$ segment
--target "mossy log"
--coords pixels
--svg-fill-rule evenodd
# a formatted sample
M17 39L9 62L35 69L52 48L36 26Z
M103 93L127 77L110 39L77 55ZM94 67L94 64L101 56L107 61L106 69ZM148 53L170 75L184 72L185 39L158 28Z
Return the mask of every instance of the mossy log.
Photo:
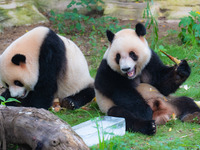
M56 116L52 113L46 110L42 109L31 108L23 107L10 107L0 106L0 137L1 145L0 149L6 150L6 145L11 144L17 144L20 150L24 149L29 150L85 150L89 150L89 149L82 139L76 134L68 124Z

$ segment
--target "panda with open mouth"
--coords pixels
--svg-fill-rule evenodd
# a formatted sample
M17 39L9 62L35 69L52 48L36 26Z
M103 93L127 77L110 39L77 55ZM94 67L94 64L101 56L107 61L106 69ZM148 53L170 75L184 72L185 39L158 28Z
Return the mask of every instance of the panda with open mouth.
M102 112L103 112L110 116L123 117L126 121L126 130L133 132L140 132L144 134L152 135L156 133L156 124L161 124L163 120L160 118L167 117L174 111L181 120L188 114L196 113L200 118L200 110L194 102L193 100L185 97L175 98L172 103L166 103L159 99L156 99L157 97L166 96L176 91L179 87L190 75L190 68L186 60L182 60L180 64L170 67L163 64L156 53L150 49L144 35L147 33L145 28L140 22L136 26L135 30L131 29L123 29L115 34L108 30L107 31L107 37L110 44L104 55L103 59L98 69L95 81L95 92L98 105ZM151 92L145 92L151 87L157 90L154 94L148 95ZM161 108L166 108L164 114L161 114ZM149 95L154 100L148 102ZM147 84L143 86L139 85L143 83Z

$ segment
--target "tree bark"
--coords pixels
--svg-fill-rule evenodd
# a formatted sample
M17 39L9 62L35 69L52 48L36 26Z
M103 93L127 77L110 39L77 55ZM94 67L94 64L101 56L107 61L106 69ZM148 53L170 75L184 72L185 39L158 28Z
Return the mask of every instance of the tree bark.
M10 107L0 106L0 137L1 145L0 149L6 150L6 145L11 144L17 144L20 149L24 149L29 150L33 149L38 150L89 150L89 149L82 139L77 135L67 123L56 116L47 110L41 109L22 107L16 107L8 106Z

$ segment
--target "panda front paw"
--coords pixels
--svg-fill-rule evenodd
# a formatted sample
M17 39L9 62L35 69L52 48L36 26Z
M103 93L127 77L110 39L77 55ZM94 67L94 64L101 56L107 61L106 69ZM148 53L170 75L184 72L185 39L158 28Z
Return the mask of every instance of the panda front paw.
M185 79L188 78L191 72L191 70L186 60L182 60L180 64L178 66L176 70L177 73L180 77Z
M149 120L151 121L144 121L142 126L141 124L141 128L142 127L140 131L140 132L144 134L150 135L154 135L156 132L156 124L154 120Z
M132 124L127 124L127 131L132 132L138 132L148 135L154 135L156 132L156 124L154 120L150 120L144 121L145 120L141 120L139 121L138 121Z

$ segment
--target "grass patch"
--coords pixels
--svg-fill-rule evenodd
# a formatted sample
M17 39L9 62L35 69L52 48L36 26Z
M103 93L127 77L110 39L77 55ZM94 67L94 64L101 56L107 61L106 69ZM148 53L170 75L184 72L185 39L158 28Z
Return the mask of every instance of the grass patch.
M158 150L163 149L161 150L176 149L196 149L200 148L200 144L199 144L198 140L200 137L199 132L200 130L199 125L194 124L182 123L180 121L176 121L174 126L170 132L169 129L172 128L166 125L160 126L157 127L157 134L154 136L149 136L143 135L139 133L126 133L125 136L121 137L115 137L109 141L106 141L106 146L108 150L113 149L117 150L138 149L145 149L143 150L149 149L153 149ZM91 149L95 150L98 149L98 146L93 146Z

